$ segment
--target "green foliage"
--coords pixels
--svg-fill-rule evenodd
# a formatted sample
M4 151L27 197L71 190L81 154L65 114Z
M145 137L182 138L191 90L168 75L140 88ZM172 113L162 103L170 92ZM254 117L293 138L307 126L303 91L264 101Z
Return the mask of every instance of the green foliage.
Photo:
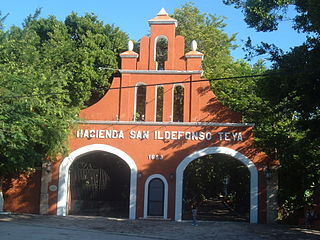
M192 40L197 40L199 51L205 54L203 65L204 75L209 79L238 76L248 76L262 73L266 70L262 61L259 62L253 66L242 60L234 61L230 55L230 50L236 47L233 43L235 39L235 35L229 36L222 31L225 26L224 17L217 17L211 14L200 13L199 9L195 7L192 3L187 3L180 8L182 9L176 9L172 17L178 20L178 24L177 33L185 37L187 49L190 45ZM256 94L259 88L255 79L249 78L240 78L240 79L217 81L212 81L211 84L214 91L221 101L236 111L241 112L246 112L251 115L260 110L258 107L254 111L252 105L259 105L263 104L263 100Z
M66 73L59 69L52 69L50 65L50 60L37 49L40 39L35 32L26 30L17 31L15 29L12 36L9 32L8 37L0 46L1 63L0 66L1 97L0 102L0 124L1 128L0 135L0 174L2 177L14 173L18 173L29 168L33 168L41 166L41 162L64 151L64 143L69 132L70 125L76 114L79 108L66 108L70 102L69 94L45 95L38 95L50 92L61 92L66 85ZM33 97L12 97L15 96L25 96L27 95L37 95Z
M277 29L279 22L285 18L288 7L294 6L297 12L294 22L294 29L304 32L309 35L305 43L285 53L272 44L266 43L254 47L248 42L248 46L251 51L260 54L269 53L274 64L269 72L276 74L257 81L257 96L262 100L263 104L252 105L255 113L250 115L247 111L242 111L246 118L256 123L255 134L258 143L272 158L280 160L279 179L279 200L283 209L281 217L285 218L305 204L320 203L319 195L320 191L320 138L319 134L320 130L320 83L319 78L320 40L319 36L320 28L319 1L315 0L300 1L282 0L265 0L259 1L243 0L226 0L225 2L242 9L245 14L245 20L249 26L261 31L271 31ZM233 102L229 98L226 102ZM263 109L263 113L258 109Z
M259 31L270 31L277 30L280 21L287 20L286 14L290 6L294 6L297 13L293 20L294 22L294 29L305 32L311 32L319 34L320 32L320 21L319 19L320 5L318 0L306 0L302 1L290 0L261 0L257 1L253 0L223 0L224 4L233 5L237 8L241 8L245 15L245 20L248 25L254 28Z
M255 78L250 77L246 78L239 78L224 80L212 81L211 83L215 93L219 98L222 102L234 110L234 111L242 113L245 122L252 122L252 116L256 116L258 115L262 117L264 116L266 109L265 102L259 94L261 90L258 84L259 82L259 77ZM248 76L257 75L265 72L266 70L264 65L261 61L252 66L242 60L238 60L230 65L229 76Z
M99 70L100 66L113 69L118 69L118 61L117 53L125 47L127 40L127 35L111 25L105 25L92 14L87 14L81 17L74 13L68 16L65 22L58 21L53 15L47 18L39 18L40 10L37 10L34 15L30 15L25 21L22 28L14 27L5 32L0 31L0 156L0 176L4 177L20 173L31 168L40 168L43 161L47 161L66 151L67 139L81 108L97 100L104 92L109 85L108 81L114 72L113 70Z
M167 39L163 38L159 38L157 41L156 46L156 54L157 70L164 70L165 68L165 61L167 61L168 56L168 43Z
M187 3L179 9L175 9L174 14L171 16L178 21L177 34L185 37L187 51L190 50L192 40L197 40L199 51L205 54L203 65L203 69L205 70L205 77L210 78L229 76L230 65L233 61L230 55L230 49L236 47L233 43L235 39L235 35L229 36L222 31L225 26L224 17L217 17L211 14L203 14L191 3Z
M4 22L6 18L8 15L7 13L5 16L2 16L2 12L0 10L0 31L2 31L4 27Z
M284 202L288 199L294 200L293 207L297 208L306 203L310 203L320 201L311 197L305 197L305 191L311 192L320 185L320 164L319 160L320 152L320 138L319 133L320 113L319 109L320 103L319 93L320 89L319 75L320 73L318 67L320 54L319 43L311 46L307 43L293 49L290 53L281 56L275 64L274 69L285 74L267 78L261 86L263 97L268 100L272 114L265 119L269 122L270 130L268 134L264 129L259 129L261 134L266 134L263 141L265 149L268 149L267 145L270 141L274 142L274 150L270 152L281 161L280 176L280 199Z
M202 157L190 163L184 173L184 201L188 206L188 203L199 203L203 201L216 198L220 196L231 197L233 201L232 202L233 207L238 211L245 212L249 210L250 182L250 175L248 169L237 160L224 155L215 154Z

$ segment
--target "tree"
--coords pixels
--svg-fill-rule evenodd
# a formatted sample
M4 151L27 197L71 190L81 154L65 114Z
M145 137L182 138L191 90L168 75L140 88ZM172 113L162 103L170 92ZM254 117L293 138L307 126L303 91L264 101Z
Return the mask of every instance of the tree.
M274 158L280 160L281 166L279 170L280 198L280 204L290 213L308 203L319 203L320 181L320 164L319 160L320 154L320 99L319 95L320 87L319 75L320 41L320 19L319 14L320 6L317 0L299 1L288 0L284 1L276 0L272 1L266 0L259 1L243 0L225 0L224 2L242 9L245 15L245 20L249 26L259 31L271 31L276 30L280 21L286 19L286 12L289 7L295 7L297 13L293 20L293 28L308 35L306 41L300 46L296 47L285 53L272 44L263 43L259 46L250 46L252 50L259 54L268 52L274 64L270 72L280 74L270 76L258 82L259 90L258 95L263 101L266 114L263 119L259 114L248 115L245 111L245 116L257 123L255 132L260 146Z
M231 65L233 61L230 55L230 50L236 47L233 43L235 40L235 35L229 36L223 32L223 28L225 27L224 18L213 15L212 14L200 13L199 9L195 7L192 3L187 3L179 9L175 9L174 14L171 16L178 21L177 34L185 37L186 45L187 49L191 50L191 44L192 40L196 40L199 48L198 50L205 54L203 65L205 77L210 78L228 76Z
M63 155L67 149L67 138L78 117L79 110L99 98L106 90L114 70L100 70L100 66L112 69L118 69L118 61L117 53L125 47L127 40L127 35L114 26L105 25L92 14L86 14L83 18L74 13L68 16L64 22L59 21L53 16L46 18L39 18L40 11L37 10L35 14L26 18L22 28L12 27L4 33L0 28L0 151L0 178L10 177L28 171L41 168L43 162L54 160L57 155Z
M263 62L259 61L253 66L242 60L235 61L230 55L230 51L238 46L234 44L236 33L230 37L222 31L225 26L224 18L210 14L202 13L191 3L187 3L179 9L175 9L174 13L172 17L178 20L177 34L184 36L186 40L186 45L189 49L193 39L198 42L198 50L205 55L203 64L204 76L209 79L215 79L238 76L248 76L256 74L263 73L266 69ZM218 81L211 81L211 83L214 93L218 95L220 99L234 110L240 112L246 111L250 112L252 108L252 104L258 103L262 104L262 99L255 93L259 90L256 81L251 78L243 78L239 79Z
M93 104L103 95L110 84L109 80L118 68L119 58L119 53L125 50L128 40L128 36L118 28L111 25L105 25L93 14L87 14L81 18L76 13L72 13L65 19L64 23L58 21L52 16L47 19L38 19L30 18L24 23L27 27L35 31L41 39L41 42L47 50L48 54L52 55L59 67L64 67L68 69L70 74L68 78L68 90L74 93L71 97L74 104L84 103L85 106Z
M224 4L233 5L237 8L241 8L246 18L244 19L249 26L254 28L259 31L270 31L277 30L280 21L288 19L285 17L289 7L292 6L296 8L297 14L293 19L294 25L294 29L305 32L310 33L319 33L320 27L319 14L320 8L319 4L317 0L308 0L304 1L288 0L262 0L258 1L248 0L223 0Z
M128 36L118 28L110 25L105 25L93 14L87 14L83 17L79 17L74 12L66 18L65 23L69 35L74 43L76 56L73 56L73 63L70 67L74 75L70 80L69 89L75 93L75 102L79 97L83 97L83 94L86 94L86 105L90 105L102 96L107 88L111 84L107 81L116 71L111 69L118 69L120 60L119 54L127 48ZM88 86L91 90L89 91L84 91ZM103 71L99 70L103 67ZM80 93L82 96L78 96Z

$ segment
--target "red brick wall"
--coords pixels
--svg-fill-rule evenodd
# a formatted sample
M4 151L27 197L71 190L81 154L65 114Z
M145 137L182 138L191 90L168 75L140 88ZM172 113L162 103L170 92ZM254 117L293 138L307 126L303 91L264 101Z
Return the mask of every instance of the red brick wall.
M3 194L4 192L4 211L19 213L32 213L37 214L39 213L40 199L41 175L41 171L35 171L37 172L23 174L15 178L6 181L3 187L4 187Z

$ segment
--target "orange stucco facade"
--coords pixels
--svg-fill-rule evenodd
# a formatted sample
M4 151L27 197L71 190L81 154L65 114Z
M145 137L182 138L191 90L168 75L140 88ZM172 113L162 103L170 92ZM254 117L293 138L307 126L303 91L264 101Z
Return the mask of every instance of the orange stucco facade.
M121 64L120 77L114 78L110 89L100 101L80 112L81 120L70 137L69 142L70 155L54 163L48 180L44 183L42 178L42 193L41 202L44 213L63 215L68 214L68 193L71 186L67 186L68 176L68 168L79 156L94 151L110 151L114 154L124 158L131 169L131 197L130 218L142 218L147 217L145 212L146 204L146 185L151 176L160 176L167 184L167 195L165 212L164 216L169 219L181 220L181 175L185 166L197 156L217 153L228 154L246 164L251 170L251 208L257 208L251 212L251 222L266 222L267 200L265 170L266 166L272 164L266 155L253 147L253 124L242 123L241 115L222 105L212 91L208 80L203 79L201 66L204 55L195 49L185 54L185 45L183 36L176 36L175 30L178 22L171 18L164 12L160 12L154 19L149 20L150 30L150 36L141 38L139 54L130 49L120 55L122 60ZM183 105L183 122L173 122L174 109L173 104L174 86L182 86L184 91ZM157 63L155 58L156 44L159 37L167 39L167 60L164 65L164 70L157 70ZM145 103L145 115L143 121L136 121L137 86L142 84L146 86ZM163 109L161 122L156 122L157 86L163 86ZM10 203L6 207L10 211Z

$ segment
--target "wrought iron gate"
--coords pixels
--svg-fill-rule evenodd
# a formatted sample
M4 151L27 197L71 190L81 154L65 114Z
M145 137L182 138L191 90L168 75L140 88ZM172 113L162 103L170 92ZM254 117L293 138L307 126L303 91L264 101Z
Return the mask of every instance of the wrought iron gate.
M130 169L123 160L110 155L107 155L97 152L93 154L87 155L75 161L70 168L70 198L71 202L69 210L69 214L78 215L95 215L113 217L120 217L127 218L129 213L129 203Z
M93 200L98 201L105 200L105 195L106 197L108 187L108 183L110 183L110 176L106 173L105 169L77 169L72 171L71 177L72 181L71 186L72 184L72 198L80 200Z
M101 215L104 210L106 210L106 203L108 195L108 191L110 187L111 183L110 174L108 173L108 169L97 168L93 163L83 161L79 161L74 163L70 169L70 175L71 197L71 208L70 210L71 214L82 214L97 215Z

